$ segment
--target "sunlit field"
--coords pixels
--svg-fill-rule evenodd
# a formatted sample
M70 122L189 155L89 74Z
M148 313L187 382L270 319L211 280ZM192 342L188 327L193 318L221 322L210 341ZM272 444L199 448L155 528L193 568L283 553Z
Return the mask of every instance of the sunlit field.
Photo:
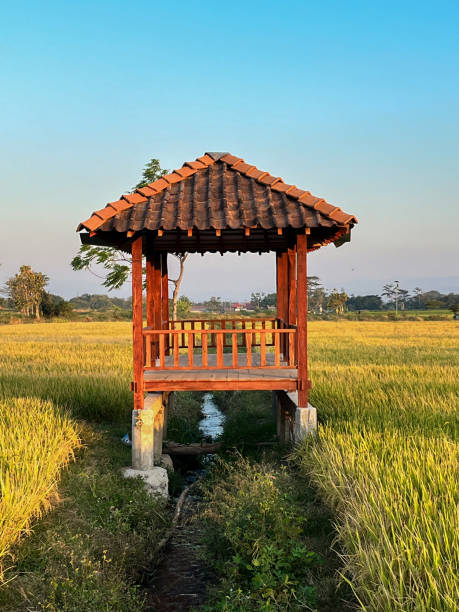
M0 326L0 397L32 396L51 400L70 409L77 416L100 421L128 417L131 400L129 385L132 376L131 337L131 324L126 322L98 323L59 323Z
M350 582L363 609L382 611L454 611L459 598L458 583L458 396L459 326L454 321L428 322L313 322L309 326L310 365L312 382L311 403L317 406L321 423L319 438L301 446L296 455L303 470L309 474L319 493L335 512L338 549L343 556L343 577ZM76 417L98 420L120 420L129 423L131 366L131 325L125 322L109 323L98 322L0 326L0 397L4 414L17 409L16 397L33 397L27 411L34 414L45 405L36 400L48 400ZM25 448L18 447L12 461L25 461ZM42 481L45 492L57 475L50 466L51 478ZM3 428L13 426L13 420L4 417ZM2 470L7 455L2 451ZM26 459L33 466L33 456Z
M10 398L0 402L0 580L3 574L10 549L28 529L32 521L49 508L51 495L55 492L59 472L72 456L74 451L79 445L79 437L74 423L50 402L44 402L36 399Z
M367 610L430 611L456 610L459 599L458 448L458 422L459 326L451 321L412 323L311 323L310 328L310 356L313 386L310 401L318 407L321 423L319 441L301 446L296 455L323 497L334 508L339 543L344 563L344 575L350 582L363 608Z

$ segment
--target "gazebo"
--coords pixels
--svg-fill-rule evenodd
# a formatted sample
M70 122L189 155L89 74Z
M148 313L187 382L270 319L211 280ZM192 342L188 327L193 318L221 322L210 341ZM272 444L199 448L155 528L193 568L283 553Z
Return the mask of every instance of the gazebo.
M165 398L171 391L190 390L251 390L266 389L278 393L289 393L298 409L308 409L307 316L307 253L333 242L337 246L349 240L352 227L357 223L355 216L250 164L229 153L209 152L150 184L108 204L78 226L83 244L109 246L132 254L133 352L133 392L136 417L160 394ZM186 253L275 253L277 290L277 312L274 318L170 321L168 302L168 254ZM143 323L143 255L146 262L146 327Z

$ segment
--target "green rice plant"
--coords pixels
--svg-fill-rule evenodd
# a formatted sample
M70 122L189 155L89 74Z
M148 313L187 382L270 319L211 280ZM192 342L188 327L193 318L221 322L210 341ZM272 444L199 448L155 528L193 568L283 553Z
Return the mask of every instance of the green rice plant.
M317 322L310 326L310 354L313 385L311 400L317 407L322 422L317 439L306 441L295 450L294 458L313 483L321 496L335 512L336 531L343 559L343 573L364 610L390 612L456 612L459 599L459 540L458 503L459 499L458 402L459 331L454 322L338 323Z
M51 506L51 495L55 492L60 471L72 457L74 451L80 444L75 425L67 416L55 408L51 403L29 398L18 398L6 401L0 401L0 578L3 573L3 565L11 547L29 528L32 520L38 517Z

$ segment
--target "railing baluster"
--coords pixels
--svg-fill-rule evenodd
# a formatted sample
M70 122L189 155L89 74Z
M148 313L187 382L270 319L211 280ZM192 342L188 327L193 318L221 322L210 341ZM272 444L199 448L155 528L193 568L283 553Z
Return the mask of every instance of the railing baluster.
M179 367L179 333L174 333L173 336L173 343L174 363L174 367L177 368Z
M188 342L188 366L189 368L193 368L194 360L194 334L192 330L188 330L188 333L186 334Z
M223 333L221 332L217 332L217 368L223 368Z
M165 364L165 343L166 335L164 334L159 334L159 350L160 368L164 370Z
M202 367L207 369L208 365L208 333L207 331L202 333Z
M223 335L223 346L224 348L227 346L226 337L227 336L225 332ZM226 330L226 322L224 319L221 323L221 329Z
M246 363L247 367L251 367L252 365L252 334L249 330L244 334L246 337Z
M233 333L231 334L232 338L232 367L237 369L238 365L238 342L237 333Z
M265 367L266 365L266 331L262 330L260 333L260 367Z
M151 336L147 335L145 337L144 335L145 349L145 367L151 367Z
M294 366L295 364L295 356L294 343L296 335L296 330L292 330L292 331L288 333L289 339L289 346L288 350L289 362L289 366Z
M276 367L280 367L280 338L281 334L273 332L272 334L274 342L275 352L275 365Z

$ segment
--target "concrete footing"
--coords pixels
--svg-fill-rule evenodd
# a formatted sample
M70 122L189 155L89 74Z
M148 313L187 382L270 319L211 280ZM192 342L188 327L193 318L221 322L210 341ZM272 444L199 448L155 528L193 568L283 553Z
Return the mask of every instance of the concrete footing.
M295 413L294 437L294 441L297 442L309 435L315 433L317 429L317 411L315 407L309 404L308 407L297 407Z
M151 495L159 495L163 497L168 497L168 476L167 471L164 467L155 466L150 469L142 470L130 468L123 468L123 474L125 478L136 478L140 476L144 481L147 489Z
M284 443L293 443L301 441L307 435L315 433L317 429L317 411L315 407L309 404L305 407L298 407L298 392L273 391L273 406L276 410L277 414L277 433L280 441Z

